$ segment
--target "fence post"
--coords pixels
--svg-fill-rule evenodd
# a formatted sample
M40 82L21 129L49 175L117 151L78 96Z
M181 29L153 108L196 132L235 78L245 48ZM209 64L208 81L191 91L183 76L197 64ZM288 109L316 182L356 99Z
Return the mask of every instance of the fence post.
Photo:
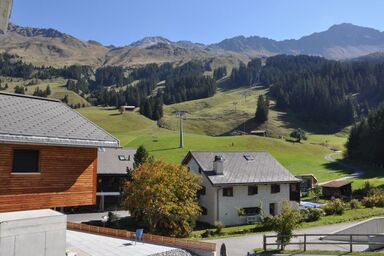
M354 251L353 250L352 245L352 235L350 235L350 240L349 238L350 242L350 252Z
M266 244L266 236L264 233L263 238L263 249L265 253L267 247Z
M307 243L306 245L307 240L307 237L305 233L304 236L304 251L306 251L306 247Z

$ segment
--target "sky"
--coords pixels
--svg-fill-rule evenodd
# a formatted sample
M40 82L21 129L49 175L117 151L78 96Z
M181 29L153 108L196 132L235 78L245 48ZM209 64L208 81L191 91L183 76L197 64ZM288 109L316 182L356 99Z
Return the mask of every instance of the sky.
M17 25L44 28L53 28L84 40L95 40L105 45L123 46L147 36L163 36L173 41L184 40L207 44L219 42L224 39L240 35L248 36L257 35L277 40L290 39L297 39L305 35L326 30L332 25L347 22L357 25L375 28L384 31L384 0L378 0L214 0L14 0L11 21Z

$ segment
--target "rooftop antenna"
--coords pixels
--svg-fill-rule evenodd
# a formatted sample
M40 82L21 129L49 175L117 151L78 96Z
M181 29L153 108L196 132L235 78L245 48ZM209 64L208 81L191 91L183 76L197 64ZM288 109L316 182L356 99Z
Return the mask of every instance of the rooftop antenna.
M186 114L188 112L184 111L177 111L176 114L179 118L180 132L180 146L178 147L183 148L184 148L184 142L183 125L183 118Z

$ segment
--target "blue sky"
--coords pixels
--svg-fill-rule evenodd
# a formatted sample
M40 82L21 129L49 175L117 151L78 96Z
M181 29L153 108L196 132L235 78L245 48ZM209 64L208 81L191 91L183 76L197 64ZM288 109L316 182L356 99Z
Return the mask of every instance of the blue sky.
M380 0L248 0L14 0L13 11L11 21L19 25L46 28L51 27L85 40L96 40L106 45L113 44L117 46L126 45L147 36L163 36L172 40L187 40L203 43L214 43L238 35L257 35L279 40L283 39L298 38L311 33L325 30L332 25L347 22L363 26L384 30L384 1Z

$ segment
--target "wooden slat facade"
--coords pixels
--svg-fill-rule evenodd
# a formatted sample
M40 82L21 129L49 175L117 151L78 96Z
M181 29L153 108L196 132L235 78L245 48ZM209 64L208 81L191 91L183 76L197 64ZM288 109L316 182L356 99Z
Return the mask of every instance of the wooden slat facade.
M87 205L92 205L96 203L97 148L64 147L54 146L0 144L0 212L60 207ZM14 149L24 149L39 150L39 173L29 174L12 174L13 154Z

